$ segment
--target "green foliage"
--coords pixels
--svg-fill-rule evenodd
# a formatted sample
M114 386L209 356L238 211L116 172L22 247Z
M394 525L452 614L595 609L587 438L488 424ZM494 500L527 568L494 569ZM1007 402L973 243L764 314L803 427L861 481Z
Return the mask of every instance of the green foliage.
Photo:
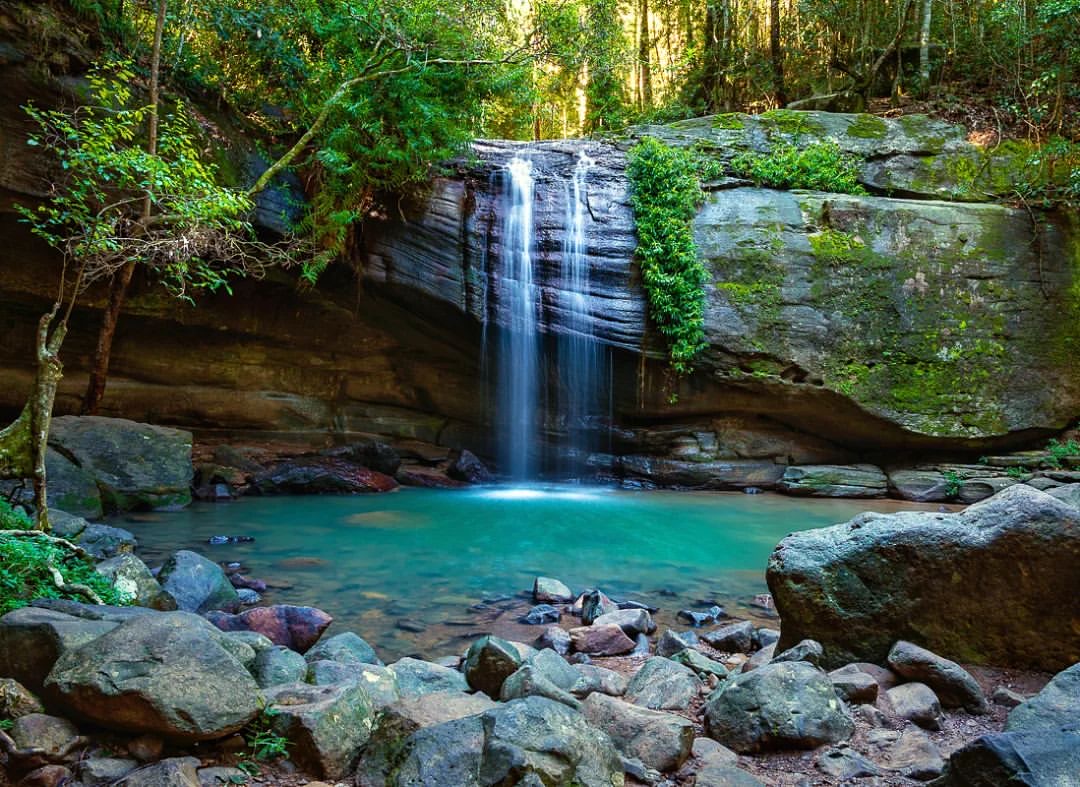
M64 598L85 600L81 595L57 588L49 569L50 565L59 571L67 584L85 584L107 604L118 605L130 603L129 599L116 590L105 577L96 572L92 561L75 555L52 543L45 536L0 537L0 615L23 606L38 598Z
M257 717L244 729L244 738L252 757L257 761L266 761L287 755L288 739L276 733L274 728L275 720L280 712L271 707L263 707Z
M1020 481L1025 479L1028 475L1024 468L1017 466L1012 466L1007 469L1006 473L1009 478Z
M949 470L944 470L943 475L945 482L945 491L948 497L953 498L958 497L964 480L955 471Z
M1061 467L1065 459L1069 458L1080 457L1080 444L1075 440L1068 440L1063 442L1053 439L1048 442L1046 448L1048 455L1048 463L1055 468Z
M20 509L14 507L6 500L0 497L0 530L25 530L33 528L33 521Z
M688 373L692 368L692 361L704 346L704 287L707 276L693 237L692 222L704 197L699 178L699 164L691 152L669 147L654 138L647 137L630 150L627 171L631 186L631 198L638 238L637 252L652 319L668 343L671 366L677 373Z
M830 192L862 195L867 193L859 182L859 159L842 152L834 141L814 142L802 148L786 143L775 143L769 153L744 153L734 158L731 165L734 173L754 180L757 184L780 189L805 189Z
M11 730L14 725L14 721L11 719L4 718L6 719L0 719L0 730L7 731Z

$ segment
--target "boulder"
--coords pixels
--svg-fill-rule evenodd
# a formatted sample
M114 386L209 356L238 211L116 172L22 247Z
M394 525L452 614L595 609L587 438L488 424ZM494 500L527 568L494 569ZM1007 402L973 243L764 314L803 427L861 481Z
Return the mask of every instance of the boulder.
M239 614L229 614L214 611L205 617L222 631L252 631L263 635L276 645L282 645L300 653L306 653L318 640L334 618L318 608L286 605L253 608Z
M582 665L571 665L561 656L550 650L542 650L529 657L526 663L561 689L569 691L575 688L580 681L582 674L579 670Z
M392 491L399 486L393 477L342 459L319 456L306 456L290 459L258 473L252 478L252 486L262 494L360 494Z
M522 660L516 649L508 641L489 635L476 640L470 647L466 655L463 671L470 688L483 692L493 699L499 697L504 681L521 666Z
M804 662L783 662L763 665L756 670L731 677L708 697L705 707L706 734L738 752L745 753L781 748L814 748L823 744L842 742L854 732L854 723L823 672Z
M890 650L887 661L892 671L909 680L923 683L932 688L944 708L961 707L972 713L980 714L989 712L989 705L981 688L972 676L958 664L911 643L901 640Z
M388 476L395 476L402 463L401 455L391 446L381 441L372 439L362 441L345 446L327 450L324 454L348 459L362 466Z
M625 654L635 649L635 641L629 638L618 625L609 624L607 625L585 626L570 629L569 633L574 650L581 653L599 656L609 656Z
M365 664L380 665L384 664L378 657L373 647L354 632L345 632L333 636L314 645L305 653L305 657L309 663L322 660L334 661L343 664Z
M739 768L733 764L714 762L708 762L696 773L694 787L764 787L764 783L751 774Z
M197 770L200 763L196 757L178 757L163 760L134 770L111 787L202 787Z
M883 471L877 466L865 464L857 465L825 465L791 466L787 467L782 477L777 483L778 490L791 495L823 497L872 498L886 496L888 481Z
M1033 785L1062 786L1075 784L1080 770L1080 729L1044 729L984 734L951 754L940 783L942 787L981 787L985 785Z
M1018 481L1008 477L991 476L987 477L977 477L967 478L962 481L957 497L958 502L969 504L981 501L991 497L1003 490L1019 483Z
M575 598L569 587L557 579L539 576L534 579L533 594L534 601L541 604L572 602Z
M853 704L874 703L879 693L879 684L873 677L852 664L839 668L828 673L828 676L839 696Z
M636 637L640 634L651 634L657 629L648 611L640 609L621 609L613 612L609 612L599 616L592 622L595 626L613 624L618 626L630 637Z
M74 462L51 446L46 451L46 471L48 482L48 498L50 509L54 507L70 515L95 519L102 517L105 511L100 490L95 475ZM60 419L53 418L53 425Z
M485 736L481 715L469 715L461 718L421 728L404 737L389 733L389 742L384 745L380 728L361 759L356 778L357 787L416 787L447 784L457 787L481 787L479 772L482 760Z
M683 717L644 708L595 692L587 697L582 708L585 718L595 727L607 733L621 753L629 757L637 758L647 766L662 772L678 769L689 758L694 738L693 722Z
M568 691L556 683L553 679L531 664L525 664L506 679L501 688L500 700L507 701L534 696L543 697L563 704L576 710L580 709L580 702Z
M750 651L753 646L754 625L749 621L742 621L723 626L702 634L701 639L715 649L724 652L736 652L745 653Z
M117 626L115 622L99 620L88 620L53 610L34 607L24 607L12 611L0 618L0 675L14 679L33 692L40 692L49 672L60 657L106 634Z
M369 695L375 708L380 710L400 700L401 696L394 673L384 666L363 663L349 664L325 660L309 662L305 680L314 685L324 685L352 681L361 683Z
M85 785L92 787L107 787L118 781L139 767L137 760L111 757L95 757L83 761L79 764L78 773L79 780Z
M1040 692L1015 708L1009 714L1005 730L1010 732L1050 728L1065 728L1080 729L1080 664L1076 664L1055 675Z
M917 502L943 502L949 500L951 496L944 474L936 469L901 469L888 471L888 486L892 495L901 499Z
M936 778L942 773L945 763L940 751L927 734L918 728L910 728L903 731L884 754L883 764L909 778L924 781Z
M164 590L145 564L133 554L121 554L96 564L96 571L106 577L117 591L136 605L163 611L171 611L177 609L177 604L172 595Z
M1080 661L1080 640L1070 622L1080 618L1080 513L1056 498L1025 485L1016 485L959 513L903 512L888 514L864 513L843 525L792 534L783 540L769 559L767 579L783 623L780 645L782 650L808 637L823 643L827 665L835 667L854 661L884 662L892 643L904 638L943 656L967 663L981 663L1054 671Z
M689 668L697 674L702 680L707 679L709 675L713 675L722 680L728 676L728 670L723 664L707 657L694 649L686 649L671 656L671 660Z
M579 697L585 697L595 692L602 693L611 696L622 697L626 692L628 684L628 679L616 671L589 664L574 664L573 668L578 675L578 679L571 687L571 692Z
M703 685L701 681L692 670L663 657L652 657L647 660L629 682L624 696L626 700L640 706L656 710L685 710L698 695Z
M63 416L52 419L48 444L75 461L81 469L92 476L101 494L102 503L107 510L132 510L149 509L172 510L188 505L191 501L190 489L193 475L191 456L192 435L188 432L119 419L90 416ZM58 498L57 505L67 511L74 510Z
M373 728L375 711L366 691L359 683L347 682L324 686L297 684L272 687L266 691L266 703L272 714L274 731L289 740L289 755L301 768L322 778L341 779L350 773Z
M594 623L596 619L606 614L619 611L618 605L599 590L592 590L583 594L581 598L581 617L583 625L588 626Z
M86 742L79 735L78 730L74 724L66 719L41 713L31 713L16 718L12 724L9 733L17 748L38 748L43 750L50 759L56 761L66 757L81 742Z
M179 610L200 614L215 610L235 611L240 605L239 596L220 565L192 551L180 550L171 555L162 566L157 578L162 589L172 596Z
M158 734L173 739L189 741L212 739L236 731L249 722L259 711L259 689L247 670L220 644L220 635L202 619L179 611L135 617L80 647L62 654L46 679L46 689L62 707L108 729Z
M816 763L818 769L828 776L838 780L842 784L846 784L855 779L882 775L882 769L846 744L843 744L820 753Z
M944 719L939 699L932 689L921 683L915 682L902 684L888 690L886 694L897 716L912 722L923 728L933 730L939 730Z
M466 449L460 449L452 452L449 458L449 462L446 472L451 479L471 484L479 484L490 483L496 479L484 463L471 452Z
M128 554L133 552L137 544L136 538L131 532L124 529L100 524L88 524L74 541L96 560L102 560L122 554Z
M1080 510L1080 483L1069 483L1047 491L1047 493L1076 509Z
M295 683L303 681L308 671L308 665L303 656L282 646L274 646L258 653L251 670L259 687L265 689L269 687Z
M561 656L565 656L571 651L571 639L569 633L564 629L558 626L548 626L542 634L534 641L533 645L538 649L550 649Z
M804 661L818 667L822 664L824 653L822 645L814 640L807 639L802 641L782 652L776 654L771 658L771 662Z
M681 651L688 649L695 648L698 643L698 638L696 634L692 632L678 632L668 629L661 636L657 642L656 649L657 656L669 657Z
M469 692L469 686L464 675L456 670L413 658L405 657L390 665L389 669L394 675L402 697L407 698L435 692Z

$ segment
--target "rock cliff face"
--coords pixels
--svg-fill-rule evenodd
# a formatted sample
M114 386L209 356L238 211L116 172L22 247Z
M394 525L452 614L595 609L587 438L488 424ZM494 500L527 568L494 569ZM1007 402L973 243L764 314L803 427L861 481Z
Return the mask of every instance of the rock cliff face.
M711 184L693 229L709 271L706 312L707 347L693 376L674 380L666 370L663 345L650 327L633 254L636 243L625 172L626 151L635 141L483 142L414 200L388 199L386 212L366 220L353 272L341 265L310 291L285 274L239 284L235 297L205 297L196 308L171 300L147 282L136 282L114 349L113 374L102 414L208 430L316 435L371 432L470 448L493 456L490 338L509 322L497 285L504 230L498 208L506 162L516 154L532 160L536 179L535 212L539 329L550 343L575 330L561 273L570 177L582 152L591 157L585 226L591 332L606 349L611 392L607 413L596 421L606 452L592 459L600 473L674 479L705 477L711 485L770 485L784 473L775 464L835 463L1003 448L1043 439L1080 415L1080 221L1032 213L981 201L1008 192L1016 173L1015 150L991 154L967 143L958 129L922 118L885 121L868 116L781 112L758 116L728 115L638 130L726 161L740 152L830 138L863 160L861 179L873 196L774 191L729 178ZM18 223L10 206L39 199L49 174L47 156L23 143L30 128L19 108L30 98L45 106L58 102L78 63L53 64L50 76L14 18L5 18L0 63L0 231L5 241L0 265L0 413L16 413L31 380L32 325L54 293L59 261ZM77 411L104 293L91 291L77 311L64 353L68 372L58 402L59 413ZM261 166L242 138L219 152L228 171L243 179ZM272 230L281 206L267 201L258 216Z

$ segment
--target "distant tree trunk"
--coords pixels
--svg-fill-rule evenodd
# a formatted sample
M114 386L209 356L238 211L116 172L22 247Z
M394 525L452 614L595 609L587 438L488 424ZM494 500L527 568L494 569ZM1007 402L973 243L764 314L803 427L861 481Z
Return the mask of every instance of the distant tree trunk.
M99 334L85 396L81 410L83 414L97 414L105 392L112 347L119 318L137 264L136 260L129 260L113 279ZM154 156L157 151L158 135L161 49L167 9L167 0L158 0L153 48L151 58L150 87L150 110L148 124L147 151ZM142 219L145 223L151 218L152 200L149 191L143 200Z
M774 87L774 97L778 107L784 107L788 102L785 86L781 42L780 0L770 0L770 53Z
M920 91L924 96L929 92L931 67L930 60L930 40L932 16L932 0L924 0L922 22L920 34Z
M643 110L652 105L652 81L650 60L651 60L650 50L651 46L649 26L649 5L648 0L639 0L639 38L638 43L639 87L640 105Z
M731 111L731 96L728 87L732 31L731 25L730 0L707 0L703 36L703 45L702 92L707 110L712 112Z

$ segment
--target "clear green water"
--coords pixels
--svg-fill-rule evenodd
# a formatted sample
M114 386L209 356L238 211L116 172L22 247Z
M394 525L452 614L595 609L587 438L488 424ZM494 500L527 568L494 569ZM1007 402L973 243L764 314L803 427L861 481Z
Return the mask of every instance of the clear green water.
M778 496L713 493L642 492L574 487L485 488L460 491L405 489L389 494L348 497L247 498L228 504L200 504L176 513L131 516L119 523L139 536L141 556L153 566L175 549L191 548L221 562L238 561L254 576L272 583L267 602L315 605L333 614L336 630L353 629L373 643L386 660L413 653L431 657L458 652L466 640L484 630L531 640L540 630L515 623L529 601L520 595L538 574L558 577L575 589L598 586L613 596L639 599L663 608L659 619L673 621L676 610L700 601L721 601L732 611L745 613L754 594L765 592L764 568L774 545L789 532L843 522L861 510L893 510L899 505L889 501L807 501ZM205 540L216 534L254 536L253 544L210 546ZM398 627L403 619L427 626L423 632L408 632ZM471 608L484 600L496 600L479 609Z

